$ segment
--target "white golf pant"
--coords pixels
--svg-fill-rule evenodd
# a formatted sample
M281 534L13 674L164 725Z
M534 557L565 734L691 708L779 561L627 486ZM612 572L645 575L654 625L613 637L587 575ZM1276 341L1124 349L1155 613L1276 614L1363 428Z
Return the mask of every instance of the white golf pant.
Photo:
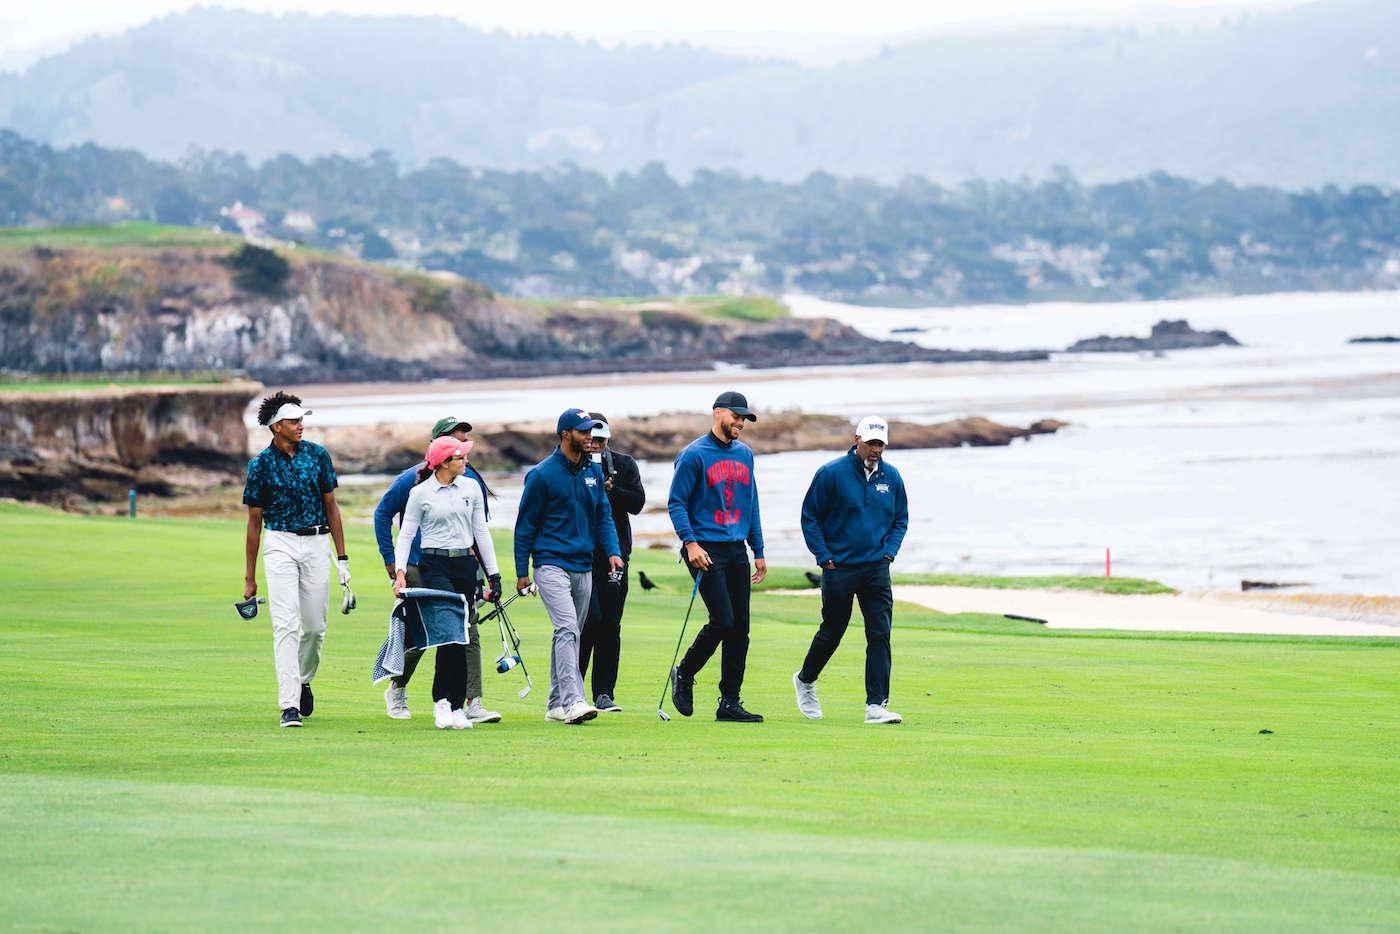
M330 570L329 535L302 536L267 529L264 534L263 561L268 591L268 605L272 621L279 708L299 707L301 685L312 681L318 669L327 622Z
M584 699L583 682L579 667L579 639L582 622L586 618L591 596L592 572L571 572L556 566L536 566L534 580L553 627L548 707L567 707Z

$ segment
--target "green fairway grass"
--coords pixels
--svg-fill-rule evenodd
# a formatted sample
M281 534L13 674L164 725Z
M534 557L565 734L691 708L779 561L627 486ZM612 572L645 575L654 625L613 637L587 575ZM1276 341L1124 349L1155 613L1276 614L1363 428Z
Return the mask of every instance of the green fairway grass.
M120 223L72 226L0 228L0 250L45 247L50 249L128 247L185 247L234 246L242 241L237 235L200 228L172 226L140 221Z
M816 627L812 598L755 593L745 704L769 718L757 727L712 721L718 657L699 676L696 717L659 723L655 710L691 587L671 554L639 551L634 562L662 587L631 590L617 697L626 709L577 728L544 722L549 632L538 599L512 605L536 691L520 701L521 672L494 673L494 630L484 626L487 702L506 718L465 732L433 729L428 661L408 690L414 719L391 722L369 674L392 601L368 523L353 522L348 540L360 608L348 617L332 612L313 716L301 731L278 729L268 615L241 622L230 604L241 596L242 522L84 517L0 503L0 610L3 743L0 752L0 920L18 930L448 927L684 930L915 929L1374 929L1400 926L1400 641L1071 633L979 615L946 616L903 604L896 606L892 706L907 722L880 728L863 726L863 640L858 619L819 684L827 719L810 723L796 712L790 680Z

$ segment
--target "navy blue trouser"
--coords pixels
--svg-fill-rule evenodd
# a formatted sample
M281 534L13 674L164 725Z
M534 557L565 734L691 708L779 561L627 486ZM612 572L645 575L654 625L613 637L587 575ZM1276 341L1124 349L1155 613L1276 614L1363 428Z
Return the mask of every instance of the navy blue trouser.
M615 695L620 655L620 625L628 592L628 563L625 558L621 580L615 584L610 579L610 567L606 557L594 556L593 585L589 611L580 633L580 673L587 675L591 656L595 664L591 681L592 696L595 700L600 694Z
M867 704L884 704L888 699L892 661L890 640L892 625L892 595L889 562L883 560L876 563L823 570L821 587L822 597L822 621L806 656L799 677L805 683L814 683L840 643L847 629L852 611L853 599L858 600L864 621L866 637L865 683Z
M722 646L720 697L725 702L739 703L749 643L750 570L745 542L699 542L700 547L708 553L714 564L700 579L699 593L708 611L709 621L700 631L678 666L681 676L692 679L718 649Z

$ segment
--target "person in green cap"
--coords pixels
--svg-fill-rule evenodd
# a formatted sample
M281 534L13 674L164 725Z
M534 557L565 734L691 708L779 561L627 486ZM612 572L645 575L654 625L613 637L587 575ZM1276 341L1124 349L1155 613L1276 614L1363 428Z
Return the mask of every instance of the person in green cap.
M391 582L395 579L395 548L394 523L396 519L402 525L404 510L424 462L420 462L400 473L383 495L374 512L374 525L377 544ZM502 718L498 712L485 709L481 701L483 683L482 678L481 650L475 621L470 624L470 643L467 647L467 719L473 723L496 723ZM403 674L392 679L384 694L387 716L396 719L409 719L411 715L406 699L406 688L421 658L422 652L407 652L405 656ZM446 436L465 442L472 427L470 423L453 415L438 420L433 426L430 441ZM420 538L415 537L410 550L405 577L409 586L422 586L418 570L421 548ZM467 463L464 477L479 484L486 507L486 519L490 520L489 499L493 495L479 471ZM490 578L491 591L498 594L502 591L498 573Z

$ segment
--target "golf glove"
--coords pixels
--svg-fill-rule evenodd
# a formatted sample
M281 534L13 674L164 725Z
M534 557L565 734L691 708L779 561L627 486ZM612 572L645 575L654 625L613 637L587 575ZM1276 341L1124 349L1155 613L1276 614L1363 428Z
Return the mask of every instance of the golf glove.
M503 594L501 574L488 575L488 580L489 594L487 598L490 602L499 603Z
M336 564L339 584L343 587L349 584L351 577L348 558L337 558Z

